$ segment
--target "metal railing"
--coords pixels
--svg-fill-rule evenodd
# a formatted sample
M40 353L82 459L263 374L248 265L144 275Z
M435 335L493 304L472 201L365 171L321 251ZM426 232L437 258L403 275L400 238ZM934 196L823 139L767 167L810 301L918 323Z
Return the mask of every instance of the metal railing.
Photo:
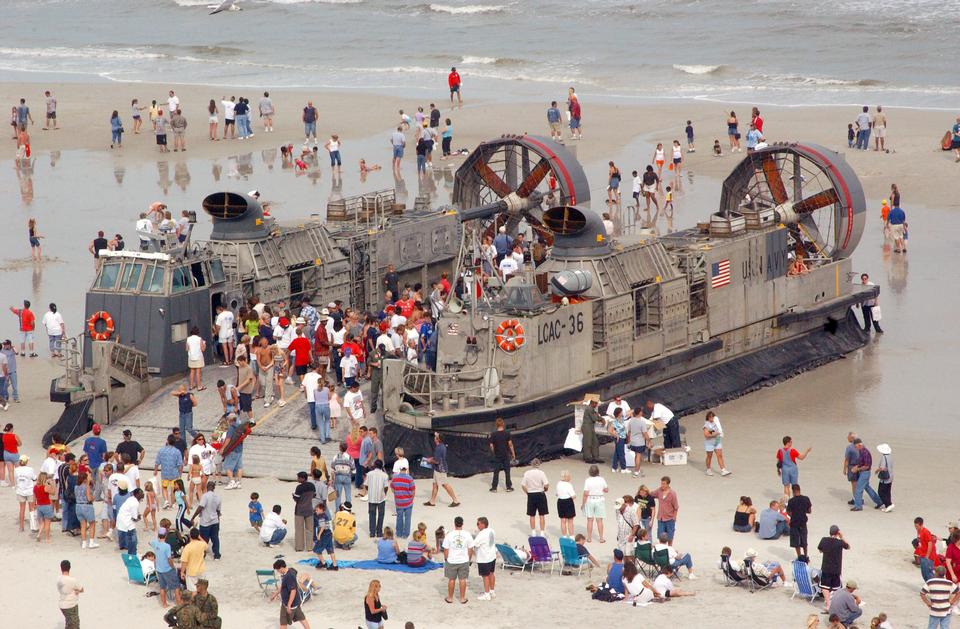
M147 354L128 346L122 345L118 343L114 343L111 348L110 360L112 366L138 379L142 382L148 380L148 369Z
M488 368L468 370L452 373L437 373L407 364L404 369L403 380L403 393L428 407L428 413L434 413L436 404L440 410L448 411L455 407L462 409L472 406L487 405L486 399L491 392L496 391L499 398L500 379L498 370L496 380L498 384L492 387L486 386L484 377Z

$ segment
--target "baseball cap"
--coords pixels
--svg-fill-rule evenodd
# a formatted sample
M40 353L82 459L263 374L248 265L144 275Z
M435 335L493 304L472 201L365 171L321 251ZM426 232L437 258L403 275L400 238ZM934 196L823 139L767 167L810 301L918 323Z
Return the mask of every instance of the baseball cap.
M849 589L857 589L858 585L856 581L851 579L848 579L845 584L845 587Z
M119 479L117 482L117 487L122 490L126 490L129 488L128 481L125 479Z
M131 430L127 429L124 429L122 433L123 435L128 436L132 436L132 434Z
M329 308L336 308L337 306L338 305L334 302L330 302L327 306Z
M288 318L286 317L280 317L278 322L280 327L285 327L289 326L290 322Z
M162 537L166 535L168 530L164 527L160 527L157 532L158 532L158 537Z
M93 434L98 435L101 433L101 427L99 424L95 423L94 425L93 423L92 430Z
M947 523L947 528L950 529L960 528L959 526L958 528L958 523L955 521L951 521Z
M22 465L26 465L29 461L29 456L25 454L21 454L19 458L19 463Z

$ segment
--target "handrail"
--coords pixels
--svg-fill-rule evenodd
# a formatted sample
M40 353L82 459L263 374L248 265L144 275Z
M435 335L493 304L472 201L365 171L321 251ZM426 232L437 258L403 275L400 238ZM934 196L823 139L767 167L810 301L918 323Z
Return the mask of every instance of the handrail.
M433 413L435 401L440 402L443 410L449 410L451 403L456 403L462 394L465 403L471 399L485 400L490 387L485 386L485 381L484 377L488 368L468 370L455 373L438 373L405 363L403 375L403 392L428 406L428 412ZM458 382L470 382L459 386L450 386ZM498 376L497 382L501 381Z

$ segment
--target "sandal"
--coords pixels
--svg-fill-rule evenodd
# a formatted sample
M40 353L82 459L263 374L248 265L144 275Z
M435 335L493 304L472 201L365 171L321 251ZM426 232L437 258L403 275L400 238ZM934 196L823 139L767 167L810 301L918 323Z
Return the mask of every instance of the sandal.
M448 598L444 598L445 602L449 604L451 604L454 602L450 599ZM39 541L39 540L40 539L36 540Z
M453 508L461 506L459 502L454 502L450 504L449 507Z
M427 501L422 504L425 506L436 506L436 503L432 503L432 502Z

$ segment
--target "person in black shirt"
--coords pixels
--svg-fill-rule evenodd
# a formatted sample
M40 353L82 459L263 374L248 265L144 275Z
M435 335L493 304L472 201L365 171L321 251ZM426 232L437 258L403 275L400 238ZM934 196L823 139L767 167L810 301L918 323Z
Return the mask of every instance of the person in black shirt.
M503 418L496 418L496 430L490 434L489 441L490 448L494 458L494 466L491 492L496 492L498 487L500 470L504 471L505 475L506 490L509 492L513 490L510 474L510 461L516 458L515 452L510 433L505 428L505 424Z
M274 562L273 568L281 575L280 588L272 595L271 600L281 599L280 619L280 626L285 627L299 621L303 627L310 628L301 609L302 599L297 583L297 570L288 567L283 559L279 559Z
M132 462L139 466L144 458L145 452L141 445L136 441L132 441L132 434L129 429L125 429L122 434L123 436L123 441L119 443L115 450L120 457L124 454L128 454Z
M95 259L99 259L99 254L101 250L108 250L109 246L109 241L104 237L104 233L102 230L98 232L98 237L94 239L88 249Z
M171 433L174 438L173 446L180 451L182 457L186 462L186 455L187 445L185 440L184 440L179 427L173 427Z
M432 128L438 128L440 123L441 113L436 107L435 104L431 103L430 120L429 126Z
M789 532L790 536L790 546L795 549L798 558L807 556L807 528L808 516L812 510L812 503L808 497L801 495L801 487L797 484L792 484L793 497L787 503L786 510L790 518Z
M822 554L820 586L824 596L824 603L827 609L830 605L830 597L832 592L841 588L842 560L842 554L844 550L849 550L850 546L845 540L837 525L832 525L829 530L829 536L821 539L818 545L818 549Z
M292 496L295 502L295 552L301 552L307 547L307 543L312 540L314 525L314 516L313 499L316 494L315 486L308 481L308 475L304 470L297 474L298 483Z
M388 264L387 271L384 275L383 281L386 290L390 291L394 299L399 299L399 278L397 273L393 264Z

